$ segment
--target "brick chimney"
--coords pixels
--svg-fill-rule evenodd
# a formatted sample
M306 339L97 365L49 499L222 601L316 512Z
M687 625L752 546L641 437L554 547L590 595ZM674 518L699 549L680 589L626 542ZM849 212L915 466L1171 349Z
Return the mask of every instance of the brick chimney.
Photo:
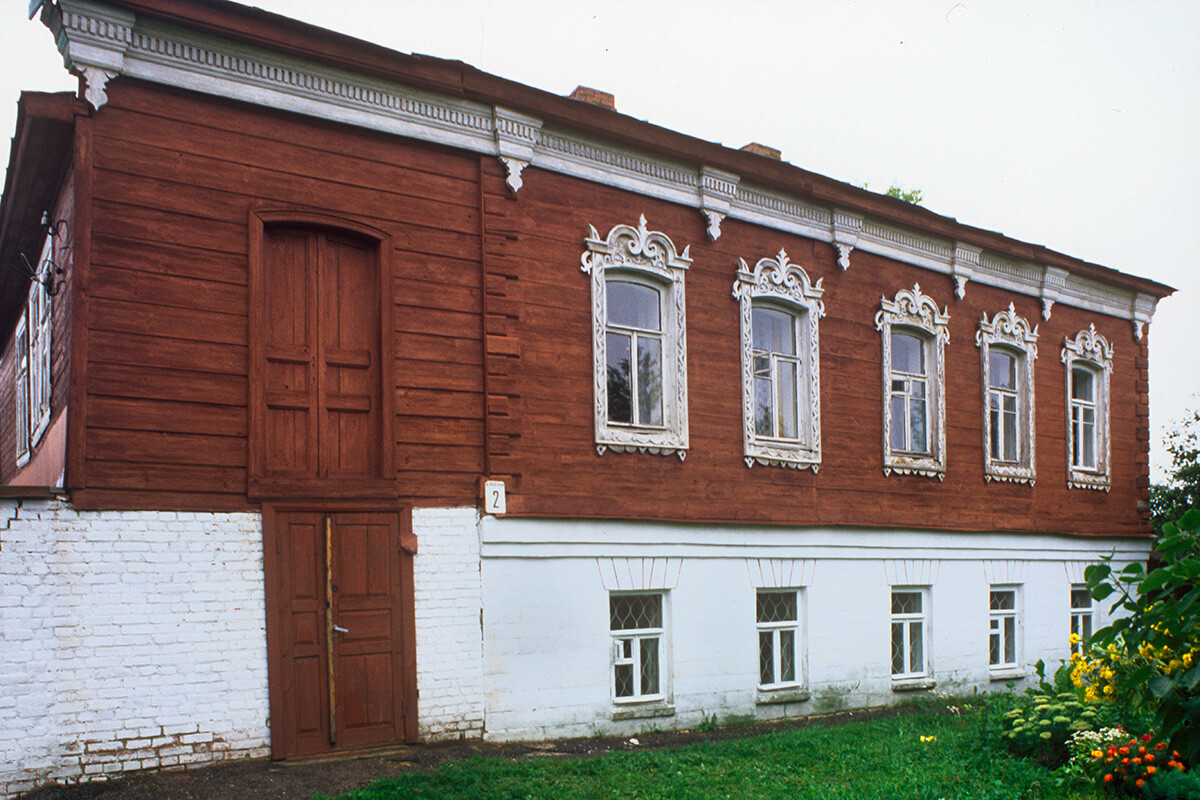
M588 87L578 86L570 93L569 98L610 109L615 111L615 95Z
M781 150L755 142L751 142L741 147L741 150L753 153L776 160L781 160Z

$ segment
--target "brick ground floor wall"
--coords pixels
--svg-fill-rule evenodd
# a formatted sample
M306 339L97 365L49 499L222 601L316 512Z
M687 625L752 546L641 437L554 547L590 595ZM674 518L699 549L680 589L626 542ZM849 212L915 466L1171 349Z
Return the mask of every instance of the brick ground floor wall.
M1052 666L1069 655L1072 586L1082 582L1084 566L1115 550L1117 565L1147 559L1147 540L1087 539L1060 536L869 530L829 530L657 524L615 521L541 520L484 517L481 524L481 547L486 737L492 740L526 740L566 736L633 735L644 730L692 727L714 717L721 722L775 718L891 704L918 694L1004 690L1010 681L1024 687L1036 678L1031 665L1040 658ZM663 627L657 638L659 699L638 703L616 695L614 671L622 655L622 636L611 633L610 599L630 592L661 596ZM798 618L794 626L798 666L795 684L760 687L760 638L755 611L759 592L797 596ZM892 661L892 591L922 593L926 675L894 678ZM991 667L989 653L991 590L1012 591L1016 598L1016 657L1012 667ZM1093 624L1103 625L1111 609L1095 604Z
M0 797L10 797L44 783L102 779L131 771L267 755L269 741L261 519L259 515L170 512L77 512L61 501L23 501L0 503L0 732Z

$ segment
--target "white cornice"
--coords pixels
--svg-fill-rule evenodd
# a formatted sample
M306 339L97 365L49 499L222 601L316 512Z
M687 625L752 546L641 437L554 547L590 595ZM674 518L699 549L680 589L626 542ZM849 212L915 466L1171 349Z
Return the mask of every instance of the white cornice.
M954 277L961 294L968 280L1040 298L1047 318L1055 302L1129 320L1138 339L1153 314L1157 299L1032 263L1024 262L955 241L863 216L852 210L814 204L794 196L744 183L739 176L707 166L676 162L567 130L543 126L542 121L513 110L458 99L326 66L263 49L156 22L88 0L63 0L43 7L42 19L54 32L67 66L85 77L85 97L97 109L107 103L106 86L112 78L121 75L495 156L505 165L510 190L520 190L523 170L530 165L695 208L703 213L712 240L720 235L721 220L732 218L830 243L836 249L843 270L850 267L850 254L855 248Z

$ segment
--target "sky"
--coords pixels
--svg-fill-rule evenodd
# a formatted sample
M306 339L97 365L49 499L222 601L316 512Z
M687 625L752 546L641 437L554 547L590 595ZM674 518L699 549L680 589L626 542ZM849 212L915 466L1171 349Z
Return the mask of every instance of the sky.
M1173 286L1179 291L1159 304L1150 331L1152 478L1161 481L1170 462L1162 447L1163 434L1200 406L1200 336L1196 333L1200 291L1200 3L1187 0L1135 3L1104 0L1054 2L919 0L555 0L256 0L252 5L398 50L464 61L484 71L564 96L580 84L615 94L618 111L696 137L737 148L753 140L782 150L785 162L881 192L894 184L921 191L925 208L972 225ZM0 136L12 138L19 91L74 89L47 28L25 18L27 0L0 3Z

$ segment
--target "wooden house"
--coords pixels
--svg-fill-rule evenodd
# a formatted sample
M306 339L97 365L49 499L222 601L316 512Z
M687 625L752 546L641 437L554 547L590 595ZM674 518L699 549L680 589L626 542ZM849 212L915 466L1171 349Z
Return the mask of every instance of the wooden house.
M0 641L0 797L37 785L239 757L290 757L460 736L529 739L693 725L707 718L767 718L889 703L912 691L963 691L1027 679L1032 661L1067 656L1069 632L1085 634L1107 614L1079 590L1083 567L1101 553L1142 561L1148 550L1148 322L1168 287L982 229L790 165L762 145L733 150L619 114L602 91L556 96L446 60L401 54L225 0L44 0L39 11L80 83L79 95L23 95L0 213L0 480Z

